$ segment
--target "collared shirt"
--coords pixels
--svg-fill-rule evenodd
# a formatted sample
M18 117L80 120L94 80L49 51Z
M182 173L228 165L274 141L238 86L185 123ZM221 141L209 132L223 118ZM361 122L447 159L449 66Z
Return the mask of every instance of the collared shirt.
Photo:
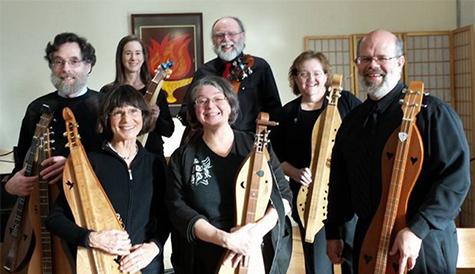
M367 100L349 114L339 129L332 155L328 212L328 218L325 224L328 239L340 239L339 228L356 213L360 222L370 223L380 202L383 176L381 166L383 150L389 138L401 124L403 114L399 101L405 95L401 92L405 87L401 82L390 93L375 103L378 109L376 123L367 123L371 110L372 100ZM421 109L416 122L423 145L423 166L410 196L407 212L407 225L416 235L422 239L433 230L442 230L456 218L470 185L469 150L462 124L456 113L444 102L434 96L427 96L422 103L428 106Z

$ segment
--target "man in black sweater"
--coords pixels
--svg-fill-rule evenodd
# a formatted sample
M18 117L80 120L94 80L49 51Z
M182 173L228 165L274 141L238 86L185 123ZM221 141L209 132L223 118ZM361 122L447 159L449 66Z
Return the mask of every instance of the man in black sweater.
M22 122L18 145L18 151L12 178L6 183L5 188L11 195L28 196L32 192L37 176L25 176L26 167L24 161L35 133L35 129L43 112L43 105L47 105L51 111L54 111L54 121L50 124L51 130L57 134L50 137L55 140L52 156L41 163L44 168L39 176L51 183L59 181L62 177L62 173L69 151L65 146L67 139L61 136L65 130L65 123L62 117L62 111L64 107L69 107L73 112L80 127L81 141L87 151L100 147L102 139L96 128L97 117L102 95L98 92L91 90L87 87L88 77L96 61L95 50L91 44L84 38L80 37L73 33L61 33L56 36L54 41L47 44L45 57L51 70L51 81L57 90L38 98L29 104Z

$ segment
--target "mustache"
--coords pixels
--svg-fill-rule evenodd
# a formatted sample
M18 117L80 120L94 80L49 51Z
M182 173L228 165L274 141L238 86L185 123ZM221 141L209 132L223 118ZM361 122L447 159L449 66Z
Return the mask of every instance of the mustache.
M57 77L62 78L70 77L73 78L77 77L73 74L69 73L65 73L61 74Z
M386 72L380 69L368 69L364 71L364 76L366 76L370 74L379 74L383 76L387 75L386 74Z
M234 46L234 42L229 41L228 42L224 42L220 43L219 47L220 45L220 47L227 46Z

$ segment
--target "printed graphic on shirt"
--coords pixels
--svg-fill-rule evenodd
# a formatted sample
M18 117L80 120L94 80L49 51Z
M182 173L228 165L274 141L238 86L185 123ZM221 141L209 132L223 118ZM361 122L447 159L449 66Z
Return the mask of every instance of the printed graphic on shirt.
M191 178L191 185L197 187L199 184L208 185L208 179L212 177L211 176L209 171L212 167L209 156L208 158L207 156L204 160L200 161L199 159L195 158L193 162L193 168Z

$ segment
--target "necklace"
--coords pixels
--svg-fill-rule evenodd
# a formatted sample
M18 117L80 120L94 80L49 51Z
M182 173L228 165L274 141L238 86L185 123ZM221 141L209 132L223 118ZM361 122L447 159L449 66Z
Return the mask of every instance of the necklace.
M135 151L132 155L132 153L128 156L124 156L117 152L112 145L108 142L107 144L111 149L112 150L119 156L123 159L126 160L132 159L133 158L137 155L138 151L138 147L136 143L135 146Z

